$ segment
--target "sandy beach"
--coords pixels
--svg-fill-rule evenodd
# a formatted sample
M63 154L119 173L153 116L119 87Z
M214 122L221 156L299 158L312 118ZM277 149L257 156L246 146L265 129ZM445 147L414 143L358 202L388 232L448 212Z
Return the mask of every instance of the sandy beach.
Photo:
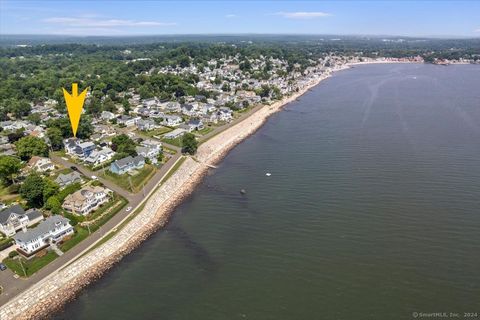
M273 114L279 111L287 104L293 101L331 75L331 73L326 73L312 78L303 88L294 94L261 109L202 144L199 148L195 160L188 157L174 174L164 183L154 191L139 213L111 238L103 244L83 255L61 269L53 273L12 299L0 308L0 319L35 319L46 318L76 296L86 286L97 279L123 257L134 249L153 233L165 226L169 217L175 208L185 197L189 195L210 168L209 165L213 165L221 160L231 149L258 129ZM349 65L342 65L333 71L337 71L349 68Z

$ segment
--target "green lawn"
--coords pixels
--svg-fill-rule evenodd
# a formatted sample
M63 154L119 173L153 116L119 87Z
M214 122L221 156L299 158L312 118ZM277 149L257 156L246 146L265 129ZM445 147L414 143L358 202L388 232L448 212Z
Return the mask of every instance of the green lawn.
M197 133L201 135L205 135L207 134L215 129L214 127L205 127L205 128L196 132Z
M101 207L90 215L88 215L84 221L93 220L98 217L105 213L107 210L111 209L108 213L104 215L95 222L90 225L90 233L92 233L99 229L99 228L125 207L128 201L124 198L115 194L115 198ZM72 238L68 240L64 243L58 247L64 252L68 251L89 236L89 232L88 227L79 224L75 226L75 233Z
M139 192L148 181L155 173L155 167L151 165L146 164L138 173L133 176L129 176L128 174L119 175L112 172L108 170L105 170L105 177L124 189L134 193Z
M25 272L27 277L31 276L42 268L47 265L59 256L53 251L49 251L47 254L41 257L34 257L28 260L22 257L18 256L14 258L6 258L2 261L5 265L18 275L25 278ZM21 264L19 260L22 260Z
M183 148L182 137L177 137L179 138L171 139L165 139L167 138L162 139L162 141L168 144L170 144L181 148L182 146Z
M75 227L75 232L73 236L68 240L60 245L59 246L60 250L64 252L68 251L69 250L82 241L86 238L87 238L89 234L87 229L78 225L76 226Z
M166 127L161 127L156 129L148 131L140 131L141 134L151 137L159 136L169 132L174 130L172 129L174 128Z

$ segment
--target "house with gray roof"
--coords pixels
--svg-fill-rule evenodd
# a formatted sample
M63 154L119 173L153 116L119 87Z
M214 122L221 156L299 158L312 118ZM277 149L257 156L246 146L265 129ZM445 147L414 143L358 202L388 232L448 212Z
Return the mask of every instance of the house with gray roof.
M144 167L145 163L145 159L143 156L139 155L135 157L129 156L128 156L119 160L114 161L111 165L110 167L110 171L117 174L124 174L136 169L140 169Z
M47 218L34 228L24 231L18 232L13 238L19 247L17 250L22 254L26 256L29 256L47 247L52 243L57 243L67 236L73 234L74 230L67 218L59 215L55 215Z
M12 236L18 231L23 229L24 230L28 227L42 220L43 216L40 212L34 209L26 211L18 204L6 208L0 211L0 231L2 232L7 236Z
M82 183L83 181L79 172L73 171L73 172L66 174L60 174L55 181L61 188L63 188L71 184L76 183Z

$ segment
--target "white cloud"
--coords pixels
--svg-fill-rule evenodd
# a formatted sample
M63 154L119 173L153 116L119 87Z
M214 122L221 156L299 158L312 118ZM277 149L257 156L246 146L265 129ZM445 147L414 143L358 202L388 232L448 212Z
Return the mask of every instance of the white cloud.
M224 18L234 18L238 16L234 14L228 14L224 16L226 17Z
M313 12L309 11L311 12L278 12L273 15L277 15L290 19L311 19L330 16L332 15L330 13L322 12Z
M473 31L477 32L480 32L480 28L479 28Z
M97 19L89 17L53 17L43 20L47 23L63 25L63 26L75 28L98 28L121 27L130 27L167 26L173 26L177 24L168 22L148 21L137 21L133 20L111 19Z

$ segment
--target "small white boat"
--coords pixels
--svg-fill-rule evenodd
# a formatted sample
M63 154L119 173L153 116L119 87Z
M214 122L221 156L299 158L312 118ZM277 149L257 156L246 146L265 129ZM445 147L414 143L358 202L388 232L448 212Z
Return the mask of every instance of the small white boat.
M271 173L267 172L266 175L267 176L271 176Z

